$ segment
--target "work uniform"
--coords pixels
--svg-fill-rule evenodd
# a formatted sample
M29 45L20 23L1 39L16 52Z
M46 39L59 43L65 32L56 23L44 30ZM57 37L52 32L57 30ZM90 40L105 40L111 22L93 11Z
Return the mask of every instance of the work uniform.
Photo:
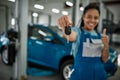
M78 28L74 28L76 29L72 29L75 30L77 33L77 38L75 42L73 43L74 47L73 45L74 50L73 53L74 51L74 56L75 56L73 68L74 70L71 75L70 78L70 80L107 80L106 71L105 73L103 62L101 60L101 53L104 45L102 44L101 37L98 33L93 30L94 31L90 31L90 32L85 30L81 28L80 29Z

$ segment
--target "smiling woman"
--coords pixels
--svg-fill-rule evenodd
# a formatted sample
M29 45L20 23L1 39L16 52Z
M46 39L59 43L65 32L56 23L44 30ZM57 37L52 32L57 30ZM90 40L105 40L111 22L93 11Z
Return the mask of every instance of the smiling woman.
M98 26L100 14L99 6L98 5L90 4L86 6L83 12L83 15L81 19L82 21L80 27L81 28L75 28L77 27L72 28L71 25L72 24L70 18L67 16L63 16L58 19L58 23L62 29L62 30L65 34L66 26L68 26L73 29L69 35L69 41L73 42L72 50L73 52L71 53L75 54L74 59L73 72L70 77L70 80L107 80L107 76L105 71L103 63L107 61L109 56L109 40L107 35L106 34L106 29L103 30L103 34L102 36L94 30ZM64 35L67 36L67 34Z

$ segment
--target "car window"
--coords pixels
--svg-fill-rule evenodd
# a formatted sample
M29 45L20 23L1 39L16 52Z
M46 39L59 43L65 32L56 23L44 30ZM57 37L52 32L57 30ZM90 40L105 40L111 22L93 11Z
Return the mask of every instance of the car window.
M56 34L57 32L57 36L58 34L61 38L66 39L61 29L60 29L56 26L52 27L54 26L50 26L50 29L54 31Z
M48 30L40 28L34 27L30 27L29 29L29 33L28 34L29 38L40 40L50 42L50 41L54 41L54 43L62 44L61 41L60 41L52 35L53 34L48 31Z

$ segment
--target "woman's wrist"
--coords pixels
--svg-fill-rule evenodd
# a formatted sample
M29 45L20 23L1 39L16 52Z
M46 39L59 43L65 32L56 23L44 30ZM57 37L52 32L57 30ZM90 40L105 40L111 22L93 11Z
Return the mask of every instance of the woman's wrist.
M102 56L102 61L105 62L108 60L109 56L109 47L104 47L103 50L102 54L101 58Z
M104 47L103 50L108 50L109 48L108 47Z
M109 46L107 44L105 47L105 44L103 49L106 50L110 49L109 48Z

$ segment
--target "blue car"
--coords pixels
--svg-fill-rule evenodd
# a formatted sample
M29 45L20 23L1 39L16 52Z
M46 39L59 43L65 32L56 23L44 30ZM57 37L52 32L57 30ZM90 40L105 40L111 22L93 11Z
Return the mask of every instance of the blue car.
M70 54L71 48L71 43L67 43L67 42L63 34L60 29L59 29L56 27L49 27L41 25L33 24L35 25L30 25L28 29L29 29L28 36L28 60L29 62L44 66L45 67L51 68L57 70L58 72L59 70L61 74L63 78L63 79L67 80L69 77L69 75L68 74L72 65L74 60L73 55ZM115 49L110 48L109 51L110 55L109 59L105 64L105 69L107 73L108 76L113 76L117 69L116 63L117 57L117 51L113 50Z
M8 48L9 40L6 35L5 33L1 33L0 36L0 51L2 62L6 64L10 64L8 62Z
M73 62L73 57L74 56L70 55L71 47L71 43L68 44L64 36L63 37L63 33L56 27L48 27L41 25L30 25L28 29L29 29L28 36L28 44L27 42L28 48L28 62L33 63L39 65L46 66L44 67L50 68L55 70L60 71L61 74L64 75L64 78L67 78L68 71L70 71L69 67L72 66Z
M63 34L61 30L56 27L50 27L42 25L37 24L33 24L28 26L28 33L27 50L27 59L29 66L39 67L40 65L40 68L46 68L52 70L59 71L61 75L64 80L68 80L69 76L69 73L71 70L72 65L74 61L73 55L70 54L71 50L72 43L70 42L68 43ZM116 72L117 68L116 63L117 57L117 53L114 49L110 48L109 53L110 51L110 56L108 62L105 63L105 69L108 75L111 76Z

